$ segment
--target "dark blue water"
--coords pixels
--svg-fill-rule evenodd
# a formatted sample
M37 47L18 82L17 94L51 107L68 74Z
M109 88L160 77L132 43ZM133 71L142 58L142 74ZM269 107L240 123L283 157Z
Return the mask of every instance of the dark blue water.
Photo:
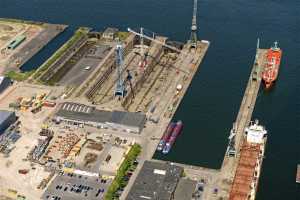
M300 58L299 54L300 46L300 0L236 0L232 1L212 0L199 0L198 17L199 37L212 41L206 58L178 110L175 117L184 121L184 131L167 157L155 156L163 159L216 168L220 167L225 150L230 129L238 111L254 58L257 37L261 37L261 46L268 48L274 40L278 40L281 47L284 51L279 79L273 90L269 92L260 92L254 114L254 118L259 118L267 127L269 131L267 150L257 200L300 200L300 186L295 183L296 164L300 162L300 81L296 79L300 74ZM193 0L133 0L129 1L119 0L22 0L0 0L0 17L21 18L25 19L70 24L70 29L54 41L23 67L27 70L38 66L59 46L70 36L77 26L89 26L99 30L109 26L115 26L124 30L128 27L134 28L141 26L167 36L175 40L184 41L188 40Z

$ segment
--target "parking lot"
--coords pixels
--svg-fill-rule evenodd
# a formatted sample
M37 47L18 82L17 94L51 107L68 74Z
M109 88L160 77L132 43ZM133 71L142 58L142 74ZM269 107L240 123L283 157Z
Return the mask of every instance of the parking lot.
M81 175L73 173L65 173L61 172L55 178L51 184L44 193L42 197L43 200L76 200L74 199L83 200L81 199L98 200L103 198L108 188L112 181L111 179L106 179L97 177Z

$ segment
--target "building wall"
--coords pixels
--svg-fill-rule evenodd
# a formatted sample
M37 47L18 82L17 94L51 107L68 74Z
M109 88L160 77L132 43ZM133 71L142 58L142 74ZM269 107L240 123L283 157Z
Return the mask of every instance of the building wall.
M103 123L98 122L84 121L68 119L63 117L58 116L56 119L59 120L69 123L75 124L73 123L86 125L99 128L106 128L114 130L118 130L122 132L126 132L139 133L141 129L139 127L129 126L124 125L120 124L111 123L107 122Z

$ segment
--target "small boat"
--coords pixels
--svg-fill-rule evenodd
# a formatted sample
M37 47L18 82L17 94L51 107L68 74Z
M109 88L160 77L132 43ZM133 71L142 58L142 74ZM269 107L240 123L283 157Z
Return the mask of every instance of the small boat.
M296 179L296 183L300 183L300 164L298 164L297 167Z
M176 124L176 125L169 139L163 149L162 153L164 154L168 154L172 147L175 142L176 139L181 132L182 128L183 128L183 124L182 121L178 121Z
M161 138L159 143L157 147L157 151L159 151L163 150L164 147L166 143L169 139L172 133L172 132L176 125L176 123L172 122L168 125L168 126L166 130Z

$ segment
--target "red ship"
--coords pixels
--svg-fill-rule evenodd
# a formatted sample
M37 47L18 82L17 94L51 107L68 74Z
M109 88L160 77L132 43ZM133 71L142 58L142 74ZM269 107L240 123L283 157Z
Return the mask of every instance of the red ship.
M279 69L281 60L282 50L278 47L278 43L276 42L275 42L273 47L270 48L267 53L267 62L263 70L262 74L262 78L266 89L269 89L273 84L276 80L278 76Z

